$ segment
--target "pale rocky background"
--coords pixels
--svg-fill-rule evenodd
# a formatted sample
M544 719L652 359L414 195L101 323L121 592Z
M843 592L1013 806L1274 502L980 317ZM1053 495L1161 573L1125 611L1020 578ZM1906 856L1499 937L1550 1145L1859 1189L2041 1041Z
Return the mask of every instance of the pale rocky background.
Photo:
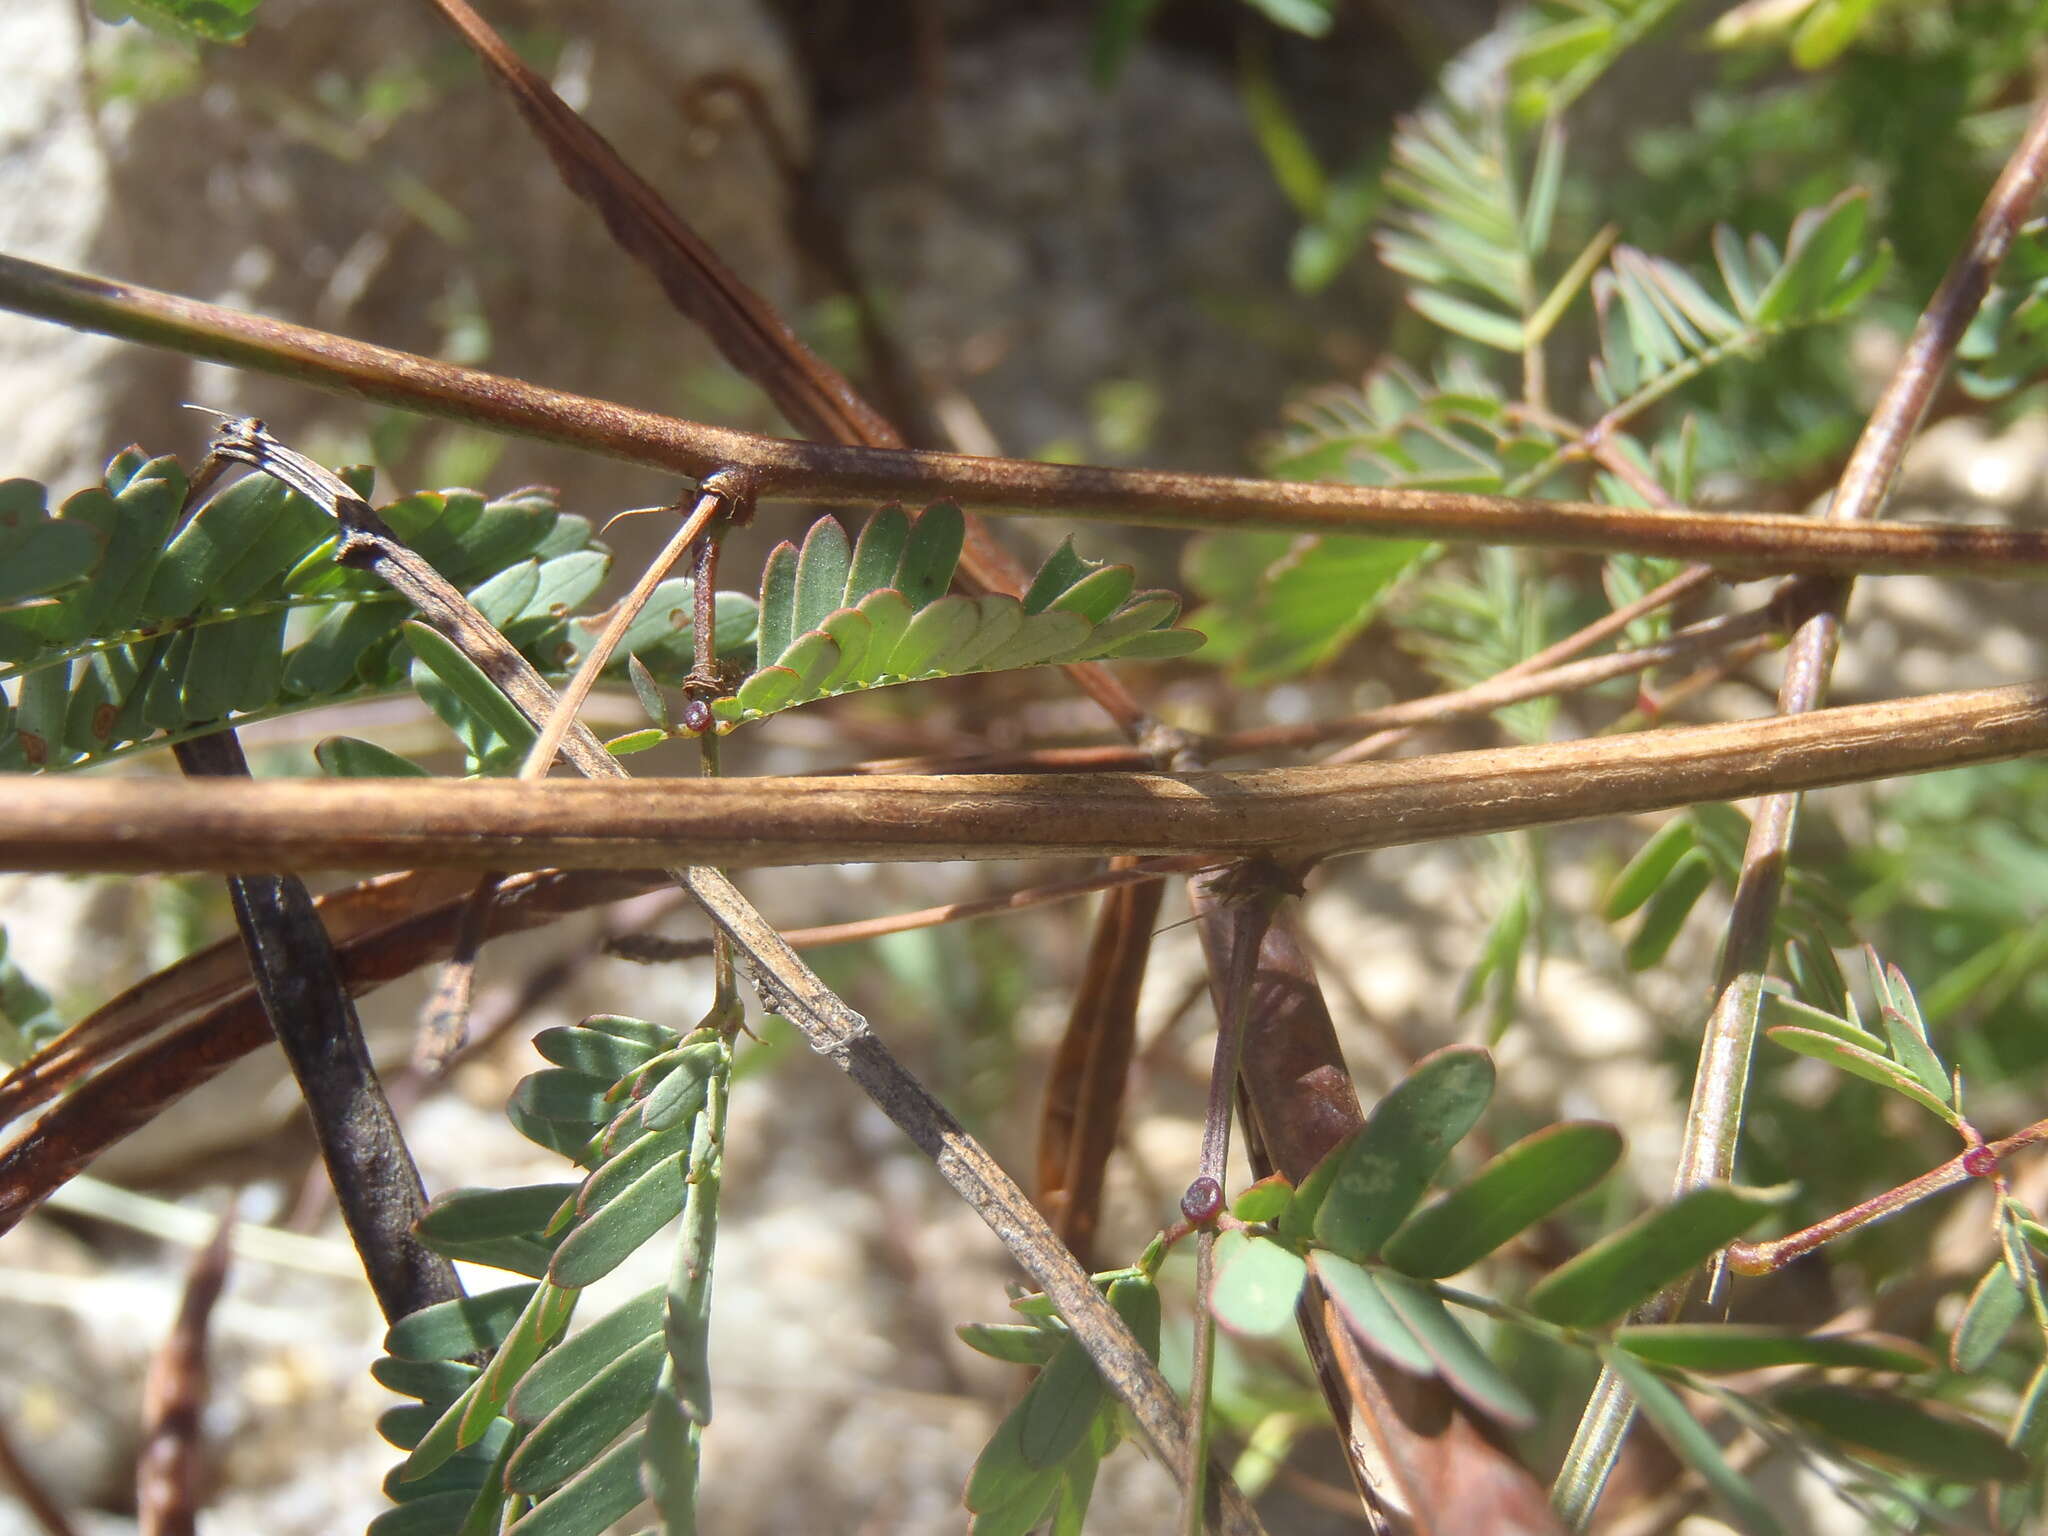
M514 40L555 39L554 77L748 279L828 339L840 335L760 130L725 97L692 107L691 81L739 75L813 177L946 432L1024 453L1066 443L1099 457L1097 392L1137 383L1161 402L1141 457L1162 464L1235 469L1290 387L1359 371L1374 328L1357 287L1308 306L1287 292L1281 263L1293 223L1242 125L1229 50L1195 24L1140 52L1121 91L1103 98L1084 79L1086 5L772 6L753 0L606 0L602 5L492 7ZM11 0L0 8L0 249L681 413L774 426L566 194L423 7L273 0L246 48L203 54L169 99L91 105L124 70L179 67L126 30L81 27L70 0ZM704 1529L724 1534L958 1532L964 1474L1016 1382L950 1339L952 1322L999 1317L1010 1269L993 1241L837 1074L795 1049L736 1094L719 1250ZM369 1431L388 1399L364 1374L382 1331L331 1217L294 1246L249 1233L214 1325L215 1387L206 1425L221 1462L205 1530L278 1536L356 1530L383 1505L375 1485L397 1456ZM601 512L669 495L653 475L524 444L485 459L474 441L429 430L401 442L385 414L299 389L0 316L3 471L79 485L127 440L193 451L205 427L180 401L264 414L296 444L338 458L377 448L401 476L560 483L576 508ZM175 1308L186 1250L90 1216L53 1210L0 1241L0 1421L86 1532L129 1532L140 1377ZM1669 1177L1681 1091L1662 1061L1702 1013L1713 922L1693 923L1670 965L1621 987L1601 928L1548 961L1501 1059L1504 1100L1530 1114L1601 1115L1631 1129L1630 1177L1647 1193ZM1086 941L1074 911L1007 920L991 942L1012 974L1045 983L1016 1009L1014 1039L982 1016L973 940L912 935L880 947L880 965L837 962L856 1003L1015 1169L1028 1169L1035 1093ZM1424 1048L1473 1034L1450 1000L1490 915L1482 861L1456 848L1397 852L1323 873L1307 909L1362 1090L1376 1092ZM560 1164L512 1134L497 1107L533 1059L524 1035L599 1010L692 1021L709 994L703 971L592 959L506 1041L407 1112L407 1128L432 1188L560 1177ZM299 1206L310 1156L280 1064L254 1058L101 1163L97 1175L205 1214L239 1191L245 1221L283 1224ZM174 900L129 884L0 877L0 912L16 955L76 1012L228 921L203 884ZM2011 592L1896 580L1865 585L1840 676L1844 698L2038 676L2044 659ZM1209 1040L1203 1002L1141 1064L1103 1251L1135 1254L1191 1172ZM2048 432L2026 427L1993 442L1962 424L1933 434L1908 478L1914 506L2041 520ZM771 918L796 925L1025 884L1043 870L965 868L769 876L747 882ZM1359 53L1300 68L1323 118L1399 106L1400 71ZM1104 1470L1091 1531L1165 1530L1165 1479L1130 1452ZM595 950L594 916L487 952L484 1006L550 958ZM1191 929L1161 938L1140 1019L1154 1042L1202 974ZM365 1021L394 1064L404 1061L420 986L371 999ZM788 768L835 753L829 729L793 722L770 762ZM1276 1533L1355 1529L1298 1497L1275 1506ZM1276 716L1329 705L1339 684L1268 699ZM920 20L943 23L943 64L919 76ZM1591 863L1554 891L1560 908L1591 904ZM1708 707L1755 714L1760 695L1730 687ZM666 1270L656 1243L620 1295ZM0 1536L32 1528L0 1494ZM1813 1502L1810 1530L1853 1529ZM263 737L278 751L302 750L306 731ZM1334 1482L1342 1471L1312 1454L1303 1470ZM1452 35L1477 4L1439 9ZM1563 837L1620 846L1611 828Z

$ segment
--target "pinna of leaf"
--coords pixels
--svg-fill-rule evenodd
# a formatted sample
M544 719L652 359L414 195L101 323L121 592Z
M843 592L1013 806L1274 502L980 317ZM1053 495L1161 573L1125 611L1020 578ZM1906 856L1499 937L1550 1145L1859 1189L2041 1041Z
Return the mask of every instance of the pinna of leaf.
M785 541L770 554L762 575L755 669L731 693L708 706L719 732L812 700L918 679L1123 657L1160 659L1187 654L1203 644L1199 632L1174 627L1181 600L1166 591L1136 591L1131 567L1087 561L1065 542L1043 564L1024 596L948 594L964 538L964 516L955 504L940 501L912 519L897 505L875 512L852 544L834 518L820 519L798 546Z

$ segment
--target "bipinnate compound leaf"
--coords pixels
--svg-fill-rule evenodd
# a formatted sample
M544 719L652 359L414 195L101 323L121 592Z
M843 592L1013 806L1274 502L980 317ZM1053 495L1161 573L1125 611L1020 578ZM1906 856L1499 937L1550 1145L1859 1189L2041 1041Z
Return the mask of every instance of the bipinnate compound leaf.
M1387 1241L1381 1257L1394 1268L1426 1278L1442 1278L1462 1271L1602 1181L1620 1159L1624 1141L1615 1127L1599 1122L1567 1122L1543 1128L1504 1150L1445 1197L1411 1214Z
M1603 1238L1535 1284L1526 1303L1539 1317L1565 1326L1594 1327L1615 1320L1713 1255L1791 1197L1792 1185L1760 1189L1715 1182L1687 1192Z
M800 548L786 542L771 553L762 578L755 669L710 707L721 731L821 698L907 681L1121 657L1161 659L1189 653L1203 642L1198 632L1173 628L1181 608L1173 593L1135 591L1131 568L1084 561L1067 542L1046 561L1022 601L996 593L979 597L948 593L962 545L964 522L958 508L941 502L911 520L893 506L875 513L850 549L836 521L815 524Z
M1315 1244L1354 1259L1369 1259L1415 1206L1457 1142L1470 1131L1491 1097L1495 1073L1489 1053L1475 1047L1449 1046L1425 1056L1371 1111L1364 1125L1343 1140L1305 1180L1284 1218L1283 1231L1296 1241L1311 1236Z
M1256 1337L1272 1336L1291 1326L1306 1271L1304 1258L1273 1240L1231 1229L1216 1237L1215 1272L1208 1300L1209 1310L1218 1322L1235 1333Z
M1931 1352L1910 1340L1879 1333L1806 1333L1796 1329L1744 1324L1643 1324L1622 1326L1615 1331L1614 1344L1636 1357L1658 1367L1711 1374L1800 1365L1906 1373L1933 1371L1939 1363Z
M1770 1400L1780 1412L1831 1437L1851 1451L1930 1473L1945 1480L1967 1484L2017 1480L2029 1475L2026 1459L1989 1427L1955 1410L1886 1393L1821 1383L1803 1383L1778 1389Z
M1383 1293L1371 1269L1325 1250L1313 1250L1308 1257L1309 1268L1363 1346L1388 1363L1417 1376L1430 1376L1436 1373L1435 1361Z
M1714 1437L1700 1424L1674 1389L1645 1364L1624 1349L1602 1350L1602 1359L1630 1391L1643 1414L1677 1455L1697 1472L1749 1536L1774 1536L1782 1529L1766 1505L1728 1461Z

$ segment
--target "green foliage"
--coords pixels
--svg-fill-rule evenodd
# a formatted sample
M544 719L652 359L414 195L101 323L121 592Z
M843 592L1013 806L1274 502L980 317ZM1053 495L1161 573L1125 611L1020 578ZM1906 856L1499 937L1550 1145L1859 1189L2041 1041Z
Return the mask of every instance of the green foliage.
M970 1325L959 1330L963 1341L996 1358L1041 1367L1029 1388L1004 1419L974 1464L964 1496L975 1536L1024 1536L1050 1513L1054 1531L1079 1535L1100 1461L1123 1437L1116 1403L1083 1348L1048 1307L1019 1307L1033 1322L1022 1326ZM1158 1357L1161 1318L1159 1290L1150 1272L1140 1266L1093 1277L1149 1357Z
M371 575L332 563L339 535L321 510L268 477L248 476L178 523L187 480L175 460L128 451L110 464L103 488L79 493L49 517L40 485L19 480L0 483L0 549L8 553L0 618L0 681L18 680L16 700L0 703L0 767L74 768L204 732L222 720L243 723L410 686L462 743L472 772L513 772L535 732L473 662ZM871 517L855 549L830 518L770 555L757 601L740 593L715 594L715 648L722 658L755 653L755 666L711 708L722 732L811 700L912 680L1110 657L1174 657L1198 648L1202 635L1174 627L1180 600L1169 592L1137 591L1130 567L1087 561L1066 544L1045 563L1026 598L947 596L963 537L959 509L944 504L911 521L893 507ZM562 672L608 615L583 613L611 565L585 518L561 512L547 493L527 489L492 501L467 491L415 494L377 509L395 533L443 573L542 672ZM627 632L609 672L632 683L661 728L641 748L674 732L660 686L680 684L694 663L691 583L664 581ZM321 765L340 776L410 771L369 743L329 745Z
M0 613L0 680L17 679L17 706L0 720L0 765L74 768L194 734L225 718L244 723L413 685L479 760L503 765L507 743L531 732L468 660L410 616L409 606L369 574L335 565L336 529L321 510L265 476L244 477L179 523L187 481L176 460L129 450L111 461L102 486L69 497L55 518L41 519L41 487L7 481L3 499L35 559L16 566L24 600ZM490 500L467 490L416 494L379 508L381 518L470 597L536 667L555 672L574 656L577 626L571 615L593 595L609 568L610 553L593 541L588 520L561 511L547 493L529 490ZM626 640L647 666L679 678L690 663L690 637L673 629L673 612L687 612L687 584L670 592ZM738 646L751 634L751 599L720 593L723 641ZM94 552L90 563L55 558L86 540ZM368 759L344 748L335 761L359 772Z
M1869 970L1884 1033L1883 1037L1863 1027L1853 999L1845 996L1846 1016L1837 1016L1801 1002L1774 984L1768 1001L1775 1017L1786 1021L1767 1030L1771 1040L1799 1054L1812 1057L1895 1092L1956 1128L1962 1125L1961 1084L1932 1050L1917 1001L1897 967L1885 967L1868 951Z
M61 1032L64 1022L48 992L32 980L10 953L7 930L0 926L0 1061L12 1065L25 1059Z
M1493 104L1464 111L1432 106L1406 120L1392 142L1386 183L1391 211L1375 242L1382 263L1409 280L1408 303L1442 329L1489 348L1514 353L1541 342L1560 305L1584 279L1568 271L1554 299L1545 299L1536 270L1550 243L1564 168L1564 140L1556 127L1543 133L1530 156L1526 179L1518 173L1518 148L1503 111Z
M1628 49L1679 8L1677 0L1542 0L1532 7L1536 24L1519 39L1511 66L1516 112L1524 120L1553 117L1566 109Z
M832 517L815 523L799 547L786 541L771 551L762 576L756 668L731 692L710 705L722 732L810 701L914 680L1119 657L1165 658L1190 653L1203 643L1199 632L1174 628L1181 601L1168 591L1136 591L1131 567L1085 560L1067 541L1043 564L1023 598L948 594L963 540L963 514L951 503L939 503L912 519L893 506L871 516L853 546Z
M241 41L253 24L254 14L263 0L93 0L93 9L102 19L113 21L136 19L176 37L211 43L235 43Z
M2048 220L2036 219L2021 228L1991 288L1958 348L1957 383L1975 399L1990 400L2004 397L2048 373Z
M534 1044L551 1066L524 1078L507 1113L529 1139L569 1157L585 1171L578 1181L511 1188L455 1191L436 1200L418 1227L420 1238L447 1256L511 1271L534 1281L418 1312L393 1326L374 1374L388 1387L420 1401L387 1414L379 1428L409 1456L385 1484L397 1504L371 1527L381 1535L498 1529L596 1535L651 1496L667 1515L694 1501L695 1433L710 1411L701 1365L708 1315L710 1211L715 1208L724 1095L731 1069L730 1042L708 1027L685 1037L641 1020L595 1015L576 1027L545 1030ZM565 1333L582 1290L611 1272L679 1215L684 1216L676 1280L623 1304L577 1333Z

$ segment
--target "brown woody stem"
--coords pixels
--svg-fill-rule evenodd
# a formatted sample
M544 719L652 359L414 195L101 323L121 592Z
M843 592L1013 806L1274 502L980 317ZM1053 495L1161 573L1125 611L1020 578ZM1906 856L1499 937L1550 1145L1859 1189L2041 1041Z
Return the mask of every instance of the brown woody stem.
M700 424L471 370L283 322L0 255L0 307L440 417L549 441L700 479L725 466L754 472L758 496L839 505L950 498L969 510L1186 528L1246 527L1645 554L1709 562L1747 572L1962 572L2007 577L2048 569L2048 532L1986 526L1837 523L1759 513L1646 510L1471 494L1283 482L1151 470L1062 465L918 450L797 442Z

